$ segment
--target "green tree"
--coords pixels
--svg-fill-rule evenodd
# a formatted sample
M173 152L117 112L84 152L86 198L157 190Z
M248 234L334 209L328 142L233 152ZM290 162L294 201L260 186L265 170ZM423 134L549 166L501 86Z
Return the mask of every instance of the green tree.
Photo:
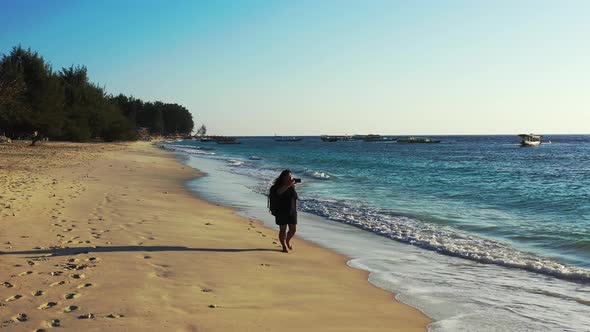
M136 127L147 127L152 133L165 134L190 134L194 126L191 113L182 105L159 102L147 102L120 94L115 97L106 94L105 89L89 81L87 68L83 66L73 66L63 69L58 73L54 73L50 65L36 52L19 47L14 47L8 55L3 55L0 61L0 133L4 132L11 138L27 136L37 133L33 141L45 137L78 141L86 141L96 138L107 140L132 140L137 138Z
M1 66L19 70L25 87L22 105L16 111L20 113L20 122L16 130L21 134L31 133L35 131L39 132L40 136L58 136L62 134L65 120L64 113L64 92L59 77L53 73L51 66L44 61L43 57L39 56L37 52L26 50L19 46L14 48L10 54L3 57Z
M22 67L13 64L2 60L0 63L0 133L13 138L16 130L21 127L27 127L27 121L30 116L24 102L24 94L26 87L24 80L24 75Z

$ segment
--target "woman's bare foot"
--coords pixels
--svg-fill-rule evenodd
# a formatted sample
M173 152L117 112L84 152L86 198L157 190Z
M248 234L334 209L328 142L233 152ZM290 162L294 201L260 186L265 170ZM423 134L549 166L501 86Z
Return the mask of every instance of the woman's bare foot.
M282 253L283 252L284 253L288 253L288 251L286 247L283 247Z
M289 250L293 250L293 249L289 242L286 243L286 244Z

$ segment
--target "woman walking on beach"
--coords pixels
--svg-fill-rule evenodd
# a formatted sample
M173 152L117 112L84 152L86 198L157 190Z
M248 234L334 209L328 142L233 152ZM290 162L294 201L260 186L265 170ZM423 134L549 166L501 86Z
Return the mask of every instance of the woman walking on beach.
M275 221L278 226L279 224L279 239L285 253L293 249L290 242L296 232L297 220L297 205L298 195L295 189L296 180L293 176L290 170L284 170L274 182L269 191L269 197L271 213L275 216Z

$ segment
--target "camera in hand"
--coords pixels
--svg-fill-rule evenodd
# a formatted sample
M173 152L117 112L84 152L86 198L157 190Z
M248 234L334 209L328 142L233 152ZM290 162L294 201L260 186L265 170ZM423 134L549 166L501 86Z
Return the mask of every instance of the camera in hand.
M299 178L294 178L294 182L297 183L301 183L301 179Z

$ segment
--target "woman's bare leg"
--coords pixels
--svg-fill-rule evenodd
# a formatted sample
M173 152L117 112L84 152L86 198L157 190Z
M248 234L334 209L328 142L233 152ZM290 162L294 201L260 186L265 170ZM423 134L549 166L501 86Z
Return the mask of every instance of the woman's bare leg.
M288 249L292 250L292 246L290 244L290 240L292 239L296 232L297 224L288 224L288 231L286 240L286 244L288 248Z
M280 229L279 230L279 239L281 244L283 248L283 252L288 252L287 247L285 242L287 235L286 233L287 225L279 225Z

